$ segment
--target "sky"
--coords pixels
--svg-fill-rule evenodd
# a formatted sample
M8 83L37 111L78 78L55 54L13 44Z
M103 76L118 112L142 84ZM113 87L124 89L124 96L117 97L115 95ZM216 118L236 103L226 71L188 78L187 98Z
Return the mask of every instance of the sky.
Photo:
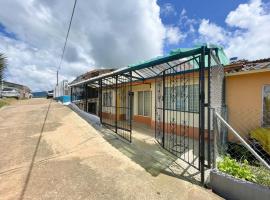
M168 54L173 49L181 47L191 47L202 44L217 44L223 46L228 57L237 57L252 60L270 57L270 0L180 0L130 0L126 1L118 0L102 0L96 1L78 0L66 50L59 74L59 80L72 80L77 76L92 69L101 68L117 68L122 67L159 56ZM8 62L8 68L6 72L6 80L26 85L34 91L52 90L56 83L56 71L59 64L74 0L57 1L53 0L0 0L1 5L0 20L0 52L6 55Z

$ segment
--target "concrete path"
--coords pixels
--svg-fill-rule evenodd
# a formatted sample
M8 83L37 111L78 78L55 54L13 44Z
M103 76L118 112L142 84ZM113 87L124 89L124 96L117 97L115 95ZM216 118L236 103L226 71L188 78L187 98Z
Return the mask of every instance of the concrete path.
M140 164L125 154L117 146L112 145L111 141L115 141L117 137L111 137L105 136L98 132L90 125L70 109L57 103L44 99L34 99L30 100L20 101L13 105L0 110L0 199L109 199L219 199L219 197L205 189L189 182L161 173L153 175ZM129 154L136 154L137 160L141 153L133 149ZM145 155L141 155L144 156L143 162L147 162Z

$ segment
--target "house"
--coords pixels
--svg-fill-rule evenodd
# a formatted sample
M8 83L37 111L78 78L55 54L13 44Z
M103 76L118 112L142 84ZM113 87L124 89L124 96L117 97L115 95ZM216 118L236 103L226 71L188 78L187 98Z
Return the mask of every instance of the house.
M222 97L224 73L223 66L230 63L221 47L213 46L202 46L193 48L184 48L171 51L169 55L159 57L133 65L122 68L83 80L70 83L71 97L72 103L77 105L81 109L89 113L93 113L99 117L101 123L113 131L127 141L132 142L132 135L133 131L145 127L161 146L182 160L201 172L201 180L204 181L204 167L199 167L202 165L210 167L211 163L211 137L212 132L211 115L212 107L221 108L223 102Z
M72 93L71 97L73 102L80 108L92 114L98 115L98 108L99 104L98 97L98 92L97 88L93 87L86 87L78 86L80 87L75 87L71 89L73 91L69 91ZM99 76L103 74L109 73L115 70L116 69L112 69L108 68L109 69L95 69L87 72L77 77L71 82L68 84L74 84Z
M253 130L259 127L270 127L270 58L266 59L251 61L242 60L230 64L224 67L225 73L226 88L225 93L225 100L227 108L227 115L229 124L233 126L240 134L246 136Z
M1 83L1 87L0 89L7 88L12 88L17 90L18 92L19 90L20 96L19 98L21 99L28 98L32 98L32 94L30 88L26 86L19 84L6 81L4 81Z
M157 113L161 112L165 112L163 120L165 124L161 128L167 130L171 129L171 122L176 120L174 133L181 134L183 128L188 129L188 135L198 138L199 132L199 79L200 75L199 68L199 60L197 56L195 60L189 56L179 59L173 59L169 63L157 64L163 60L170 59L178 55L195 50L191 48L187 49L179 49L171 52L169 56L161 57L114 71L97 76L93 76L98 70L88 72L88 79L80 77L86 77L84 74L70 84L72 91L72 101L85 111L98 115L102 118L102 122L114 127L118 120L119 128L128 129L130 121L134 123L139 123L154 129L159 121ZM208 101L208 90L209 78L207 67L204 71L205 84L204 88L205 96L205 101ZM228 64L228 60L220 47L218 54L221 60L224 64ZM159 110L158 105L163 100L158 96L158 90L165 95L164 105L159 106L166 111ZM132 71L132 75L124 74L124 76L119 76L117 81L115 77L117 73L121 73L122 70L128 73ZM163 83L161 74L164 70L168 76ZM98 81L102 81L102 85L99 85ZM152 63L157 63L154 67ZM209 60L206 58L205 63Z

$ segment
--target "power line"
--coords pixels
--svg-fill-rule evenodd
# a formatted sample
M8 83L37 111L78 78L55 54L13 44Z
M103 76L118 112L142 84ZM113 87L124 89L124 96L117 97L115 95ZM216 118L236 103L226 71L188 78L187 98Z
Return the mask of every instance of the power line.
M58 78L59 70L60 70L64 55L65 51L68 38L72 22L75 9L76 8L77 0L75 0L74 3L74 4L70 20L68 30L66 36L64 45L60 61L59 65L57 69L57 86L58 84Z

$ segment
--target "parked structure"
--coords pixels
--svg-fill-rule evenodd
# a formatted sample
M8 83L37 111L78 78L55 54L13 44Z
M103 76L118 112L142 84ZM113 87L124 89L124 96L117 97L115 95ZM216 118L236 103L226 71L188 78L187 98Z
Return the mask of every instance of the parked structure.
M221 48L203 46L198 48L188 49L178 49L170 53L170 55L158 58L135 65L133 65L108 73L70 84L71 90L71 101L77 104L81 109L98 115L101 122L122 137L130 142L132 141L132 131L134 122L142 123L155 130L155 137L161 146L201 172L201 181L204 182L204 169L211 166L211 141L210 107L222 107L222 94L216 91L222 91L223 77L223 68L222 64L228 64L228 60ZM89 104L93 98L96 99L96 107Z
M1 90L5 88L9 88L14 89L18 91L20 95L19 94L19 99L30 98L32 98L32 94L30 88L26 86L20 84L4 81L1 84L1 86L0 90Z

